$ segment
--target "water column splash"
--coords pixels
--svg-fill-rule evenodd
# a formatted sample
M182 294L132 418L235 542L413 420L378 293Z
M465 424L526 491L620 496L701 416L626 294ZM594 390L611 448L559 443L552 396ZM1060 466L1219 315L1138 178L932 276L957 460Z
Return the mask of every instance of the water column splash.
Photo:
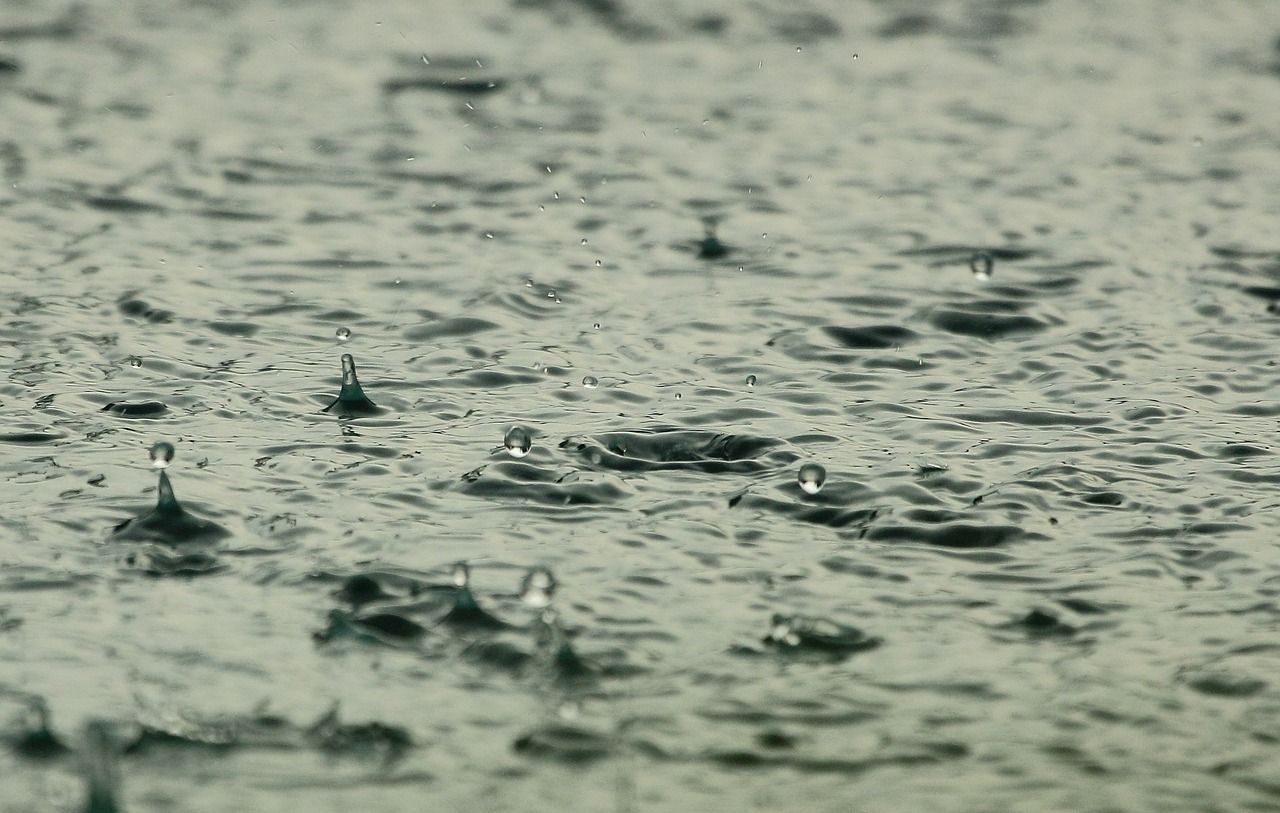
M148 450L152 467L158 469L157 498L155 506L149 511L119 523L113 530L113 537L128 540L154 542L177 547L185 543L214 541L230 534L217 524L199 517L186 510L177 499L166 470L175 457L173 445L167 442L157 442Z
M520 590L521 599L528 607L540 611L536 626L538 649L556 681L576 681L594 678L596 670L577 654L561 624L553 603L558 584L554 575L548 568L538 566L529 570L522 579Z
M352 354L343 354L341 358L342 380L341 390L337 398L324 408L324 412L333 412L341 416L369 416L381 414L385 411L372 402L365 394L358 379L354 360Z
M84 813L120 813L121 808L117 802L119 783L117 764L117 747L106 724L97 721L86 724L84 740L83 767L86 785L86 799L83 809Z
M451 579L455 588L454 603L452 607L441 619L439 623L459 628L494 630L508 628L507 624L485 610L479 605L470 589L470 581L471 577L469 565L465 562L459 562L454 564L451 570Z

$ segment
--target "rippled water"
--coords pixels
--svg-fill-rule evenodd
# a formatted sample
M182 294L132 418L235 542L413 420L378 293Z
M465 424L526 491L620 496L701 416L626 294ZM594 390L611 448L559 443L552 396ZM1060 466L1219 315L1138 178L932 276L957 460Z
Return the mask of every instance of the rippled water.
M1280 10L1267 3L872 2L738 3L506 0L468 4L339 0L67 3L8 0L0 11L0 335L0 472L0 787L4 811L69 810L151 810L885 810L1274 810L1280 807L1280 562L1276 451L1280 267L1276 158L1280 129ZM165 439L177 447L159 503L148 448ZM338 397L343 353L353 355L367 402Z

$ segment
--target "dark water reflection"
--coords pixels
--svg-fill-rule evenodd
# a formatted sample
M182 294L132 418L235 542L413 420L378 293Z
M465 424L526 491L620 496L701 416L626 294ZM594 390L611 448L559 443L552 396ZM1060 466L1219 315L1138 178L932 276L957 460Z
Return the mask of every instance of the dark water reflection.
M498 0L467 5L403 2L77 4L11 0L0 9L0 298L2 522L0 536L0 762L5 810L83 809L85 782L125 810L419 810L422 806L588 810L1274 810L1280 802L1273 761L1280 732L1280 560L1276 441L1280 275L1275 168L1280 18L1267 4L1077 6L1053 2L773 3ZM145 450L170 439L181 515L161 511ZM521 576L541 564L560 579L554 603L522 601ZM827 472L816 494L796 479L810 461ZM340 392L344 353L359 367L359 387ZM503 444L512 426L529 430L527 455Z

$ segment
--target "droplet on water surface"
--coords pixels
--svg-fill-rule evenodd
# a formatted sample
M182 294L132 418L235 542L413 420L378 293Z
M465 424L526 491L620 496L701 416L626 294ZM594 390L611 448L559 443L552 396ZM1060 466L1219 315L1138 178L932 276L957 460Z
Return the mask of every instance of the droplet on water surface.
M529 570L523 578L520 591L521 599L527 606L536 609L544 609L551 604L557 585L554 575L546 567L536 567Z
M800 468L798 475L798 484L803 491L810 495L816 495L823 487L826 477L826 471L821 465L814 463L807 463Z
M170 443L162 441L153 444L149 451L149 454L152 466L157 469L166 469L175 456L175 447Z
M752 375L748 375L745 381L747 387L752 388L756 385L757 381L757 377L753 374Z
M978 252L971 256L969 264L974 277L979 280L984 281L991 279L994 262L992 255L987 252Z
M141 358L137 356L130 356L128 361L130 366L134 368L139 368L144 364Z
M597 378L593 376L585 376L582 381L582 384L585 388L592 389L597 387L599 383Z
M337 341L344 342L350 339L352 335L352 331L346 327L341 327L337 329L336 334Z
M504 445L509 455L517 459L525 457L531 449L532 441L531 433L525 427L515 426L507 431L504 440Z

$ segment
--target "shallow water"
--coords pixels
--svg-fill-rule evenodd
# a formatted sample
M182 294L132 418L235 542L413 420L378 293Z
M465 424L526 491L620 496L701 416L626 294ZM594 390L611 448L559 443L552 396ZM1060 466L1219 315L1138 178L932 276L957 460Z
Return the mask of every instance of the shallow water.
M87 775L129 811L517 809L612 810L1273 810L1280 806L1280 560L1276 453L1280 264L1275 158L1280 127L1280 11L1267 4L972 2L760 4L536 0L468 4L217 1L60 4L9 0L0 12L1 384L0 509L0 807L7 811L84 810ZM167 474L186 513L227 533L112 533L157 504L148 447L167 438L177 447ZM352 353L376 415L335 415L343 353ZM559 581L549 610L521 599L521 577L540 564ZM529 455L509 456L503 438L514 425L530 430ZM822 490L808 495L796 478L806 462L826 469ZM457 560L470 562L469 605L452 581Z

